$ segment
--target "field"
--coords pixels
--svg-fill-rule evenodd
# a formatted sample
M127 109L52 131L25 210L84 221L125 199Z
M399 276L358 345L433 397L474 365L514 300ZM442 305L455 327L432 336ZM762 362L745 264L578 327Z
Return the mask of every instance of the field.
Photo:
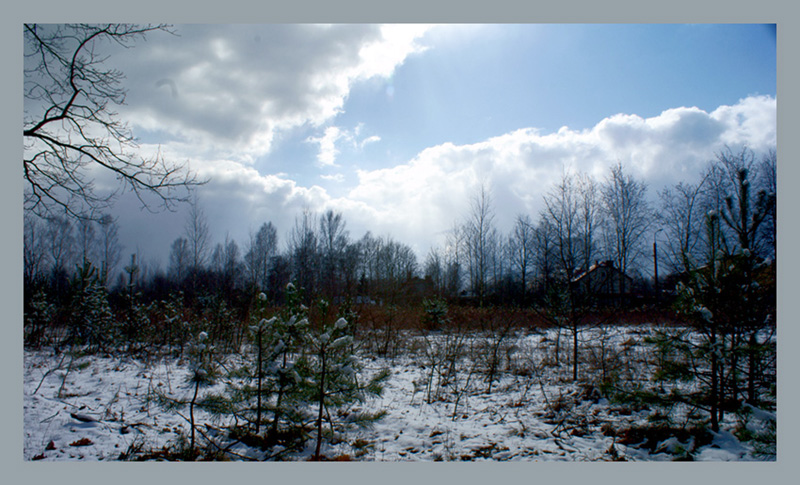
M774 460L775 413L749 407L747 412L727 413L718 433L697 424L702 421L702 412L689 406L642 402L636 391L666 389L653 379L657 368L654 347L645 340L663 329L652 324L588 327L579 333L579 380L572 381L571 334L563 329L514 329L502 334L450 330L430 332L403 330L387 335L376 330L362 332L353 349L366 377L386 368L391 372L381 395L328 411L322 454L327 460L352 461L731 461ZM186 356L167 353L138 358L127 355L80 354L45 348L24 352L24 460L39 461L174 460L186 446L190 421L186 410L167 410L153 398L155 390L181 398L191 397L190 371ZM313 457L313 438L303 448L261 447L230 436L234 418L193 411L200 451L196 459L241 461L262 460L300 461ZM369 426L355 427L353 417L365 412L386 413ZM216 357L223 368L243 357L245 350ZM224 389L225 377L201 393ZM696 382L666 383L689 391ZM763 444L772 429L772 448Z

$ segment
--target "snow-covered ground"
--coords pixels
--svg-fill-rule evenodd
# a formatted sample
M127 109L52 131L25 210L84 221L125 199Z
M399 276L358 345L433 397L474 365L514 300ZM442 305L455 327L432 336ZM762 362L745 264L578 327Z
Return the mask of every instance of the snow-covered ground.
M728 427L698 447L690 438L666 437L650 449L621 439L621 431L632 426L646 424L651 411L612 404L590 388L572 383L566 334L561 335L561 364L552 363L555 334L519 334L501 343L502 366L489 394L484 369L475 361L464 357L454 380L440 381L438 372L446 365L434 357L446 344L477 345L475 338L448 341L448 336L404 336L408 350L390 360L366 354L362 357L367 373L388 367L392 371L382 396L357 405L349 411L386 411L386 416L369 428L342 431L335 443L325 442L323 455L362 461L593 461L671 461L683 450L692 449L695 460L724 461L754 460L753 447L736 439ZM175 396L190 395L186 364L171 356L146 362L128 357L83 356L74 358L45 349L24 352L24 459L51 461L79 460L108 461L174 446L189 433L187 413L166 412L147 398L156 388ZM583 345L581 373L601 372L600 359L623 361L643 361L647 350L639 342L651 330L650 326L607 328L602 334L582 333ZM220 443L225 441L224 424L197 410L198 432ZM230 459L265 459L270 454L238 443L230 447ZM306 460L313 452L313 439L304 451L280 456L284 460ZM631 376L645 371L632 368ZM774 415L767 413L760 417L770 420Z

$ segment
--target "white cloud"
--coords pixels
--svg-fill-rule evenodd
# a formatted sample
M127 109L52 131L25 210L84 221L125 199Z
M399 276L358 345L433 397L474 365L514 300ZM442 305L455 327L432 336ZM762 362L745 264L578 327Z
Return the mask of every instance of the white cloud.
M711 117L725 126L726 130L721 139L724 143L735 144L743 143L757 150L763 150L776 145L777 141L776 110L776 100L768 96L753 96L741 100L735 106L722 106L711 113ZM765 106L771 106L773 109L765 109Z
M358 147L362 149L368 144L377 142L381 140L381 137L376 135L375 135L367 137L358 144Z
M390 234L416 248L423 257L430 245L442 242L434 238L466 215L469 198L481 183L487 183L494 197L498 228L508 231L517 213L526 213L536 217L542 205L542 197L567 169L585 171L600 179L604 178L610 165L619 161L648 183L651 195L665 185L694 179L709 160L727 145L733 148L745 144L758 152L776 145L776 99L769 97L749 97L732 106L722 106L710 113L694 108L675 108L651 118L620 114L604 119L590 129L578 131L564 127L554 133L545 133L533 128L521 129L474 144L462 145L446 143L425 149L407 162L389 168L356 171L357 183L340 197L334 197L320 186L303 187L284 174L263 175L239 160L221 159L193 163L200 177L210 177L212 181L199 192L214 231L244 242L251 227L267 221L275 223L283 242L297 215L305 208L319 212L332 208L343 212L352 236L357 238L368 229L375 234ZM362 129L357 128L350 132L338 129L339 140L358 140ZM342 174L323 175L325 181L343 182ZM182 226L173 224L171 228L176 238Z
M401 64L409 54L423 52L426 48L416 43L416 39L425 34L433 26L420 24L389 24L380 26L381 40L368 44L361 48L359 54L362 62L358 69L357 77L364 78L375 76L387 77L391 75L397 65Z
M319 176L324 180L340 183L344 182L345 178L343 174L339 173L338 174L328 175L323 175Z
M330 166L337 167L339 166L335 164L336 157L340 152L336 148L335 144L343 135L340 129L334 125L325 129L323 137L310 137L306 140L311 143L317 143L319 146L319 152L317 158L320 167Z
M167 144L177 140L195 147L195 151L207 158L229 158L248 163L272 150L276 133L306 126L321 126L340 113L353 83L376 76L387 76L410 55L423 50L416 40L430 27L422 25L277 25L183 25L176 26L178 36L153 34L135 49L118 52L110 59L127 74L128 102L123 114L136 131L158 143Z
M380 136L373 135L360 140L361 131L364 125L359 124L351 131L335 126L330 126L325 129L322 136L316 137L312 136L307 138L306 142L319 145L319 150L317 156L318 167L339 167L336 160L341 151L337 147L337 143L344 142L353 149L358 151L363 150L366 145L371 143L375 143L381 140Z
M709 160L726 145L733 146L746 145L758 152L776 146L776 99L769 97L749 97L732 106L723 106L710 113L694 108L679 108L668 110L655 117L645 119L635 115L616 115L603 120L591 129L576 132L565 127L553 134L542 134L536 129L522 129L475 144L458 146L448 143L426 149L407 163L386 169L358 172L359 184L348 195L349 203L369 206L378 217L375 225L392 225L397 233L428 237L451 226L454 220L464 216L469 197L481 183L487 183L494 194L499 225L506 231L516 214L522 212L536 216L542 205L542 197L565 170L583 170L602 180L611 164L621 161L650 185L652 194L665 185L694 179Z

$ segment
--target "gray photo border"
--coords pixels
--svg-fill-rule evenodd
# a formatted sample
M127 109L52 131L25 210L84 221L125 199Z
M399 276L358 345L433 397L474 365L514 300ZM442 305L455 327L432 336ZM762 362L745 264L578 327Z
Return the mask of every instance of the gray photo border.
M298 0L287 2L242 0L198 1L139 0L126 5L94 0L60 1L44 0L3 5L2 51L5 68L2 78L2 152L6 155L0 179L0 210L4 228L0 251L2 255L2 333L3 387L9 393L0 403L2 470L9 483L182 483L224 483L232 480L256 483L454 483L494 483L498 480L527 482L652 483L790 483L798 458L798 419L794 411L798 398L797 374L798 354L792 347L799 341L793 302L799 284L790 278L796 273L798 256L792 251L799 239L796 215L800 192L791 188L798 177L798 92L799 81L796 49L800 44L797 6L786 0L677 0L655 3L627 0L561 0L557 2L526 2L522 0L405 0L401 2ZM508 23L777 23L778 47L779 254L778 285L779 365L778 460L771 463L462 463L375 463L331 464L277 463L261 464L239 463L168 464L164 463L56 463L24 462L22 458L23 421L22 380L22 199L21 168L17 163L23 147L17 135L22 114L22 23L33 21L42 22L99 21L193 23L439 22Z

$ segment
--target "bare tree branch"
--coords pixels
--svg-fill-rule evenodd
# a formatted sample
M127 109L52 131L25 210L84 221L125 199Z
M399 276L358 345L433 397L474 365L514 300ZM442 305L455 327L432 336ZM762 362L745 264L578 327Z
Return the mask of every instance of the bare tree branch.
M100 25L80 24L48 25L26 24L24 28L25 50L24 86L25 112L23 127L24 151L25 209L45 218L54 212L62 212L78 218L98 219L122 191L130 189L146 209L153 211L157 208L173 209L177 203L187 201L190 196L186 189L202 184L184 163L169 162L159 153L150 158L140 156L137 143L127 125L110 108L111 104L124 105L126 92L122 86L123 72L104 66L107 56L100 55L98 47L102 42L112 42L127 48L151 31L171 32L167 25L150 25L110 24ZM111 193L97 193L90 172L96 165L110 171L121 184ZM154 195L156 202L146 200Z

